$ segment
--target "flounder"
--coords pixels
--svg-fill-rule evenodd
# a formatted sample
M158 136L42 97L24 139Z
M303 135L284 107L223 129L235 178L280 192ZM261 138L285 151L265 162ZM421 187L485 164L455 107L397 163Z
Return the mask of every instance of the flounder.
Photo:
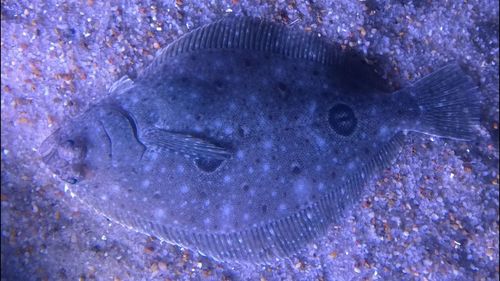
M374 90L352 90L344 83L345 71L349 66L341 50L311 34L290 29L282 25L254 18L235 17L224 19L192 31L161 50L152 63L133 81L125 77L113 85L110 94L81 115L60 128L44 141L40 149L44 161L53 172L70 184L71 191L84 202L112 220L168 242L188 248L218 260L240 263L267 263L293 255L339 220L344 210L358 200L367 181L389 165L400 152L406 132L413 131L456 139L469 139L479 118L478 91L468 76L455 64L446 66L406 88L390 94Z

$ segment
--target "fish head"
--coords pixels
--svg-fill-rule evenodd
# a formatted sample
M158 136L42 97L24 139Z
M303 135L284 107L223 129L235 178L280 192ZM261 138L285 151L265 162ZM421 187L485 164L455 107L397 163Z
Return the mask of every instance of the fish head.
M102 129L98 126L98 122L93 122L94 124L80 120L73 120L53 133L43 141L39 149L43 161L49 168L54 173L63 180L71 184L75 184L92 178L93 174L91 171L108 162L110 150L106 136Z

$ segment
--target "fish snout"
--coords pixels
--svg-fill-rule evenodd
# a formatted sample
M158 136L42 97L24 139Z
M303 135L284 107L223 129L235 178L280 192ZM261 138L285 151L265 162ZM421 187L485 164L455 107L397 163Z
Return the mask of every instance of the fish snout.
M85 178L86 172L86 166L84 162L87 150L86 148L85 141L77 138L61 138L59 133L57 130L40 145L39 151L45 164L49 166L50 170L63 180L69 183L74 184Z

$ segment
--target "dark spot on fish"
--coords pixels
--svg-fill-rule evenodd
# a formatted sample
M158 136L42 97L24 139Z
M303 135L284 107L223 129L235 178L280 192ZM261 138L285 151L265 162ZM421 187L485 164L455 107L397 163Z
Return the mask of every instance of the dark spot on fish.
M318 76L319 75L319 71L316 69L315 68L312 72L313 76Z
M194 55L192 55L189 57L191 61L196 61L197 59L198 58Z
M244 65L245 67L249 67L252 66L252 63L250 59L244 59Z
M245 136L245 132L243 128L240 126L238 126L237 132L238 130L238 134L240 137L244 137Z
M334 180L336 177L336 172L334 171L331 172L331 176Z
M214 82L215 87L218 89L222 89L224 84L222 80L218 79L217 78Z
M277 86L279 91L282 93L286 93L288 91L288 87L282 82L278 82Z
M248 184L243 184L243 186L242 187L245 192L248 192L250 187Z
M262 207L262 213L266 213L268 208L267 205L262 205L261 209Z
M292 166L292 173L295 175L297 175L301 173L301 170L299 166L295 164L293 165Z
M349 136L354 132L357 125L357 120L355 116L354 112L348 105L344 104L336 104L329 110L329 114L328 119L330 127L338 134L344 136Z
M365 155L369 155L370 153L370 149L368 147L364 147L363 150L363 152Z
M200 158L195 160L196 167L204 172L211 173L213 172L222 164L223 160L218 159Z
M200 198L202 199L206 199L208 195L206 192L202 191L198 193Z
M197 114L195 118L195 120L200 121L202 119L202 115L201 114Z

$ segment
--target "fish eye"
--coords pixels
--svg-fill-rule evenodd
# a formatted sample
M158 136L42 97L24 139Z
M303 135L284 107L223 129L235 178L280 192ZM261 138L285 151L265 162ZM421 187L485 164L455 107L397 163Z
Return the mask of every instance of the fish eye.
M71 184L76 184L78 181L79 180L73 177L66 179L66 183L67 182Z
M351 107L346 104L337 104L330 108L328 116L328 121L331 128L338 134L342 136L349 136L354 133L357 125L357 119L354 112Z
M84 157L85 153L85 146L82 142L78 142L73 139L67 139L63 141L62 141L59 147L58 151L60 156L64 159L68 161L72 161L76 160L81 159Z

